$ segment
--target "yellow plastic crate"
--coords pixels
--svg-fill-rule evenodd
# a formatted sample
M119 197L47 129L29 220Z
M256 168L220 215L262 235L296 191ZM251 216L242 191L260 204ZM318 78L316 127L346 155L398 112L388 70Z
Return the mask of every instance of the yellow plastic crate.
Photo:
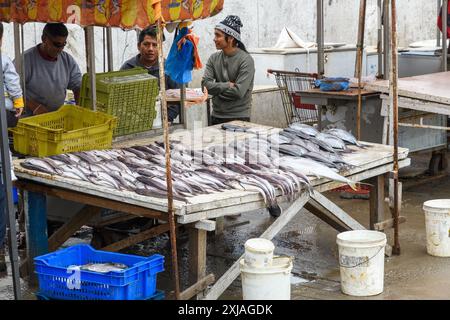
M14 150L22 154L41 157L65 153L97 149L111 148L113 131L117 124L117 118L100 112L95 112L78 106L70 105L64 105L57 111L31 117L20 119L17 126L10 130L13 132Z

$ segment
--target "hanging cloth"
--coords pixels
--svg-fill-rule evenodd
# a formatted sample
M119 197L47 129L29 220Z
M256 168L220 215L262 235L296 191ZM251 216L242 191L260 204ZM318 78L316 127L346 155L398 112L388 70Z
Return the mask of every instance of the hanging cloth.
M202 64L198 52L198 47L199 37L193 34L191 30L186 27L183 27L176 36L172 45L165 64L165 72L171 79L180 84L184 84L192 81L192 70L201 68Z

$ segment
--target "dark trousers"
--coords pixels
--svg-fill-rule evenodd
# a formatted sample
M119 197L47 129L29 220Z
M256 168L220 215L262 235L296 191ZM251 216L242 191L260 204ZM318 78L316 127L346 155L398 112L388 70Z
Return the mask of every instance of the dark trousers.
M211 125L223 124L224 123L232 121L243 121L250 122L250 118L219 118L212 116L211 117Z

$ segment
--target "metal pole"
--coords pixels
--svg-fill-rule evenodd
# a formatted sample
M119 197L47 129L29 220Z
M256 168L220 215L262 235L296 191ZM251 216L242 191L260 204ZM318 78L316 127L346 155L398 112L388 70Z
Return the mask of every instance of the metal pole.
M357 49L356 60L355 75L358 79L358 99L356 127L356 136L358 140L361 140L361 115L362 103L361 88L362 66L362 61L364 42L365 23L366 5L366 0L360 0L359 20Z
M398 160L398 90L397 86L398 82L397 45L397 25L396 4L396 0L391 0L392 28L392 37L391 42L392 50L391 73L391 77L390 84L393 103L392 107L393 115L394 143L394 162L393 167L394 189L394 210L393 214L394 224L394 240L393 253L398 255L400 254L399 233L399 202L398 173L399 169Z
M14 21L13 25L14 41L15 61L15 67L21 79L25 78L24 77L22 70L21 48L21 42L20 25Z
M186 85L184 84L182 84L180 90L180 123L182 123L184 128L187 129L186 112L185 103L186 105Z
M442 11L442 71L445 72L447 71L447 58L448 54L447 49L448 48L447 43L447 38L448 10L448 0L443 0Z
M382 0L377 0L377 18L378 32L377 43L378 63L378 72L377 77L381 78L383 74L383 47L382 42L383 38L382 25L382 18L381 14L382 10Z
M112 29L111 27L107 27L106 29L107 43L107 48L108 66L108 70L109 72L113 71L114 66L113 63L113 58L112 33Z
M165 78L164 66L163 45L163 33L161 19L159 19L157 23L158 29L157 37L158 47L159 48L158 53L159 66L160 84L161 108L163 117L164 143L165 148L166 170L167 195L168 199L168 219L170 231L171 247L173 270L175 289L175 296L178 301L180 298L180 291L178 267L176 237L176 229L173 208L173 191L172 187L171 164L169 137L169 132L166 95Z
M96 111L96 91L95 58L94 34L94 26L86 26L85 29L86 52L87 58L87 72L89 73L90 87L91 88L90 92L92 104L92 110Z
M0 100L0 119L1 141L0 145L2 178L6 199L5 212L0 212L2 214L6 216L7 220L8 233L9 255L11 263L13 279L13 284L14 296L16 300L21 300L21 293L19 268L18 249L16 234L16 222L13 202L12 189L11 167L9 151L8 135L6 117L5 100L3 94ZM4 92L3 71L0 80L0 88L1 92ZM0 54L0 65L2 65L2 60Z
M436 27L437 34L436 35L436 47L440 47L441 45L441 30L440 32L439 27ZM439 16L441 13L441 8L442 2L441 0L437 0L437 12Z
M382 0L384 1L383 10L383 28L384 38L383 51L384 55L383 62L384 71L383 76L384 74L384 79L389 79L390 65L389 60L390 62L390 6L390 0Z
M318 70L318 74L320 78L323 77L324 73L325 73L324 66L324 11L323 0L317 0L317 36L316 34L317 40L317 52Z

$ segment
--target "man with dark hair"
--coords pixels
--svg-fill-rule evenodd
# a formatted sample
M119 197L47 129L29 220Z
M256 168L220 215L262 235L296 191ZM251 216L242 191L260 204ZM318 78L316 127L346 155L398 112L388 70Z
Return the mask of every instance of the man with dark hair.
M63 50L67 43L68 31L65 25L61 23L49 23L45 25L41 39L42 43L24 52L24 72L26 92L26 115L35 115L58 110L64 103L66 96L66 90L69 89L73 91L76 102L79 102L79 98L82 75L79 67L74 58Z
M139 54L125 62L120 69L121 70L131 69L137 67L141 67L147 69L149 74L153 75L159 79L159 68L157 38L157 31L156 27L148 27L140 32L138 40L138 46ZM179 114L180 110L179 104L168 105L168 120L171 124ZM165 76L166 84L166 89L177 89L181 86L175 82L167 75ZM165 39L163 35L163 42Z
M241 40L240 29L243 26L239 16L228 16L216 26L214 34L214 40L216 47L219 51L213 54L208 60L202 82L202 86L207 88L208 92L213 96L212 100L213 102L212 123L213 125L235 120L250 121L250 107L251 103L255 69L253 59L247 51Z

